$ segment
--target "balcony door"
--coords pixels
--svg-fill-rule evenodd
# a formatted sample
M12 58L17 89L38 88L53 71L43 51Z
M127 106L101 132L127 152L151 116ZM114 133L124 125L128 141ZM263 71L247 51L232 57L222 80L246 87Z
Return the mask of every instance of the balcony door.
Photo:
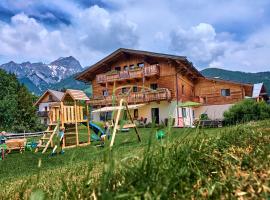
M159 108L152 108L151 110L152 122L156 122L154 123L159 124Z

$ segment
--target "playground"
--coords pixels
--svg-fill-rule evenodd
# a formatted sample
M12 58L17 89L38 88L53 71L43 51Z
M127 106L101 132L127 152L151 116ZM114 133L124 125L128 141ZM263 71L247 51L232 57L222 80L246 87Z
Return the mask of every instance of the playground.
M159 173L164 182L158 179L164 186L168 180L173 181L175 176L181 179L181 172L185 177L189 177L188 173L195 173L192 179L183 179L183 183L189 192L196 183L192 180L207 179L209 170L213 172L213 176L210 182L199 185L194 195L198 197L204 197L203 188L213 186L213 178L223 182L230 178L237 182L239 186L232 186L231 190L240 194L246 184L252 185L257 175L250 176L245 182L236 174L232 174L240 164L246 166L240 170L244 174L258 168L258 173L265 174L264 178L260 179L260 192L256 194L265 197L269 182L269 175L266 169L270 169L265 157L269 152L269 120L228 128L208 129L199 130L193 129L178 129L172 128L162 141L157 139L156 134L157 128L140 128L142 143L138 142L133 129L127 133L119 133L115 141L113 152L109 150L109 146L101 148L93 144L76 148L67 149L63 155L51 157L49 151L43 154L26 151L22 154L18 153L10 153L7 159L1 161L0 167L1 175L0 179L1 189L0 198L7 196L14 199L26 198L34 194L50 198L57 199L57 195L73 197L96 195L103 198L107 195L127 195L125 200L146 193L146 185L161 194L166 195L173 194L169 191L163 193L160 187L153 182L154 174ZM220 163L215 159L219 156L220 161L229 163L223 164L226 169L225 174L226 180L219 177ZM81 133L87 136L87 130L86 126L79 126ZM114 185L118 181L126 184L117 186L118 189L113 189ZM230 193L227 187L225 182L221 189ZM187 198L190 193L181 189L182 193ZM257 161L246 163L246 159ZM106 184L110 189L102 189ZM217 154L218 151L226 151L222 154ZM210 194L219 197L220 193ZM125 182L123 177L130 177ZM135 188L128 184L135 183ZM262 151L255 151L258 147ZM100 194L97 190L104 191ZM235 159L240 161L235 163ZM221 194L226 195L225 191ZM156 197L153 193L151 196Z

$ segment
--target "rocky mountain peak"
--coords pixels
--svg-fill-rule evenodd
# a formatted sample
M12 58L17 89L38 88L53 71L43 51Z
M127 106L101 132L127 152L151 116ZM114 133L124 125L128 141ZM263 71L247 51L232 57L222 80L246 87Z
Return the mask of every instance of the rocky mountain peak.
M19 64L13 61L11 61L5 64L0 65L0 69L1 68L10 73L14 73L20 80L27 80L27 83L31 82L31 84L35 86L42 92L47 89L50 84L54 84L59 82L64 79L74 74L79 72L83 69L78 60L77 60L72 56L67 57L61 57L54 61L49 64L47 64L40 62L30 63L32 62L27 61Z

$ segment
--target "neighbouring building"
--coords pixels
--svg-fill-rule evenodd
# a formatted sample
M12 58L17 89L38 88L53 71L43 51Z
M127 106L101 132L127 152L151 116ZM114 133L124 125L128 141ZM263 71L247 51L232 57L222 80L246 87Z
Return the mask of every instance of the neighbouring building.
M90 105L95 109L112 106L113 102L117 102L122 98L126 99L130 105L135 104L140 104L140 107L132 110L132 114L135 119L144 118L147 122L151 122L155 119L157 123L165 122L171 116L174 120L174 125L179 127L188 126L192 126L194 119L199 117L202 114L207 114L210 119L222 119L224 111L228 109L233 104L247 98L265 99L268 98L264 85L254 86L251 84L247 84L224 80L204 77L193 65L186 57L143 51L121 48L101 60L78 75L76 79L92 85L92 96L90 99ZM110 113L98 112L93 114L93 120L103 120L112 114Z
M42 124L48 125L49 123L49 109L51 104L56 103L62 102L61 101L62 97L63 99L64 94L65 93L53 90L47 90L47 91L43 93L43 94L38 100L35 104L38 108L37 114L40 119Z

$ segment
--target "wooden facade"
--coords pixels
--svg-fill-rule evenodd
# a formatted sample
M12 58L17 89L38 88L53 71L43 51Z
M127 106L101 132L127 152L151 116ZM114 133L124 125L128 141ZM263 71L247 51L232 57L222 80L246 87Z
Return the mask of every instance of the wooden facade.
M86 82L91 83L93 95L90 100L90 104L94 106L104 106L111 105L113 101L112 96L114 89L120 87L121 90L116 90L115 95L115 100L118 101L124 96L127 89L122 89L125 85L128 89L130 85L139 87L136 89L129 89L130 93L126 99L131 104L157 101L175 101L179 102L192 101L199 102L206 105L231 104L239 101L247 96L251 96L252 89L252 85L209 79L206 78L198 72L188 60L184 57L141 51L126 49L119 49L83 72L76 77L79 80ZM154 90L145 90L140 88L151 88Z
M242 84L229 81L226 81L217 79L213 79L203 78L205 79L201 79L196 83L195 88L195 96L199 98L201 103L205 104L206 105L213 105L232 104L238 102L245 98L245 96L251 96L252 94L252 85L246 84ZM228 95L226 95L222 94L222 90L226 90L228 91Z

